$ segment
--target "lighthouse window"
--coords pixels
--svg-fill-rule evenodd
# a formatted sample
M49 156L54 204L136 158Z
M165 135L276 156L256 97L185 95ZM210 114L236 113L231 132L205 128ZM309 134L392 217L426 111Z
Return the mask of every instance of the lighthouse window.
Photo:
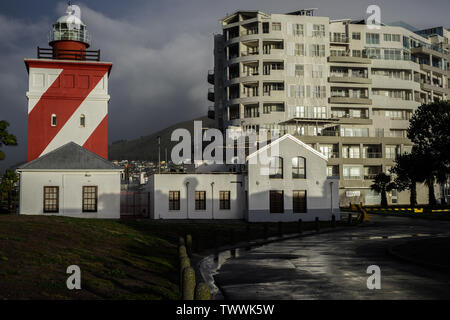
M80 118L80 127L83 127L84 129L85 125L85 115L81 115Z
M51 119L51 126L56 126L57 124L57 116L54 114L52 114Z

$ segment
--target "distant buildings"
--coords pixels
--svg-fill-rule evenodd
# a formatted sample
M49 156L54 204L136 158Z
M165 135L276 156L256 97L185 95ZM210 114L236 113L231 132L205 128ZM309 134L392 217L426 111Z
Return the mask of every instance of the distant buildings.
M327 174L339 178L339 196L341 205L352 203L379 204L380 198L369 189L375 174L388 171L393 166L395 157L401 153L410 152L412 145L406 136L408 121L416 108L421 104L449 98L449 44L450 32L442 27L413 32L402 27L381 25L379 29L369 29L364 20L354 21L349 19L337 20L315 16L313 8L284 14L269 14L259 11L237 11L221 20L223 33L214 36L214 70L208 73L208 82L214 85L208 93L208 99L214 103L214 115L219 128L239 127L245 130L280 130L281 134L291 134L328 157ZM389 202L393 204L409 204L409 193L393 190L389 195ZM418 202L424 204L427 200L427 191L419 185Z

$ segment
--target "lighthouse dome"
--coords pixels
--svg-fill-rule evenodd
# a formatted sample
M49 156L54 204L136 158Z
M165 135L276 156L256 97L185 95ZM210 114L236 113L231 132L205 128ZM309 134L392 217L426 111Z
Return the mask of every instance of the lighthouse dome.
M90 36L87 30L86 25L82 22L81 17L81 11L79 7L75 5L69 5L66 10L66 14L58 19L53 25L53 29L50 34L49 44L53 46L54 42L65 41L74 41L82 43L87 47L91 46L90 45Z
M63 23L74 26L77 30L81 26L85 26L81 19L81 11L79 7L75 5L69 5L66 11L66 15L63 16L58 19L57 22L58 23L62 24Z

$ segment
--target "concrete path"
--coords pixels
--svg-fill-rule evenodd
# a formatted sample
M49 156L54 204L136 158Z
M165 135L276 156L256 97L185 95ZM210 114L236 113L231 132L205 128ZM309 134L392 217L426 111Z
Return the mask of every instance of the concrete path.
M251 250L247 254L227 261L221 268L215 277L216 283L221 289L226 299L397 299L450 299L450 274L410 264L391 256L387 252L388 247L408 240L432 236L450 235L450 223L416 219L371 215L371 223L367 225L331 233L315 235L271 244ZM366 282L369 275L366 271L369 265L378 265L381 270L381 290L368 290Z

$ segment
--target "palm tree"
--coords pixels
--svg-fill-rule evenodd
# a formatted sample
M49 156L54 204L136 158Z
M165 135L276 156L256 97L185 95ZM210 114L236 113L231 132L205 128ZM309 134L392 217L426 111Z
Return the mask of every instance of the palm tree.
M384 207L388 207L386 191L387 192L392 190L395 188L395 184L391 181L391 176L386 174L382 172L376 175L374 179L374 183L370 186L371 190L381 194L381 206Z

